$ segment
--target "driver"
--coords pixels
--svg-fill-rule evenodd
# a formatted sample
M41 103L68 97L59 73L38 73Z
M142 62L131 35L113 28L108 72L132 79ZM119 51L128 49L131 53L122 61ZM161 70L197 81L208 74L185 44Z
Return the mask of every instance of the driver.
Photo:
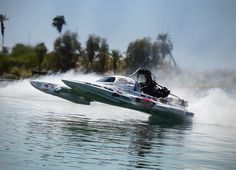
M156 87L157 83L153 80L152 79L151 72L148 70L144 69L140 69L138 72L137 76L139 77L140 73L141 74L144 76L145 80L145 82L141 82L140 84L141 88L141 91L146 94L159 98L163 98L167 97L170 93L170 92L166 87L160 88L162 89Z
M144 76L145 80L145 82L141 82L140 84L141 88L141 91L145 93L146 94L153 95L153 93L152 93L156 85L154 81L152 80L151 73L149 70L140 69L138 72L138 77L140 74Z

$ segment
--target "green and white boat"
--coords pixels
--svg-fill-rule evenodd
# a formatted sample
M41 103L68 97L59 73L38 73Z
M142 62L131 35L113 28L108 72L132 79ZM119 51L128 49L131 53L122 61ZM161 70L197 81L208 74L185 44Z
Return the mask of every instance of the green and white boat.
M191 120L191 118L195 115L186 109L187 105L187 102L174 95L170 94L169 96L173 96L174 97L159 98L149 95L145 94L139 90L138 86L138 82L133 79L133 78L122 76L113 75L115 76L111 76L105 77L94 82L88 82L73 80L61 80L68 86L63 86L55 84L45 82L33 81L29 81L35 88L44 92L70 101L75 103L89 105L93 102L99 102L112 105L131 109L143 112L156 116L169 119Z

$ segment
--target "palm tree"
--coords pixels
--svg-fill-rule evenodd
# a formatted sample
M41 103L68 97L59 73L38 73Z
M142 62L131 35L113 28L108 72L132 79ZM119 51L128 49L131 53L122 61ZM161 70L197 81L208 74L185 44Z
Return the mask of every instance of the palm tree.
M61 16L57 16L53 18L53 22L52 23L53 27L54 27L58 30L59 34L61 34L63 26L64 25L66 24L65 19L65 18L62 14Z
M164 60L166 57L167 56L169 55L175 66L176 67L177 67L176 63L172 55L173 45L173 44L170 39L170 37L168 33L161 33L163 34L159 34L157 38L158 44L160 51L162 60Z
M4 48L4 29L5 31L4 21L7 21L9 19L5 16L7 15L0 14L0 19L1 27L2 41L2 52Z

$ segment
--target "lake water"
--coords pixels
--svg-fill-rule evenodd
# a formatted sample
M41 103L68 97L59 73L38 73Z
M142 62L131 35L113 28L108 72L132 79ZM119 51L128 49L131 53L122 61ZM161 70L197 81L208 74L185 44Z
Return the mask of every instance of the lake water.
M220 169L235 169L236 165L236 105L235 90L229 89L227 90L218 88L208 89L201 93L196 90L192 90L192 94L188 96L190 89L186 91L176 88L176 92L190 101L189 110L196 113L192 123L179 124L162 122L144 113L98 103L87 106L72 103L56 97L45 94L31 87L28 80L21 81L10 83L6 86L0 88L0 169L3 170L47 169L51 170L84 169L117 169L121 170L144 169ZM63 77L58 76L43 78L40 80L49 80L56 82ZM90 79L92 78L84 75L83 79Z

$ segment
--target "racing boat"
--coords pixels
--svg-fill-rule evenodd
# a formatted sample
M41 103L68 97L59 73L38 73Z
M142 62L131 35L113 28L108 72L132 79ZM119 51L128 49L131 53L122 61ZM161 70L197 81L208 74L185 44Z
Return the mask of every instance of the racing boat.
M131 109L144 112L150 114L154 116L171 119L190 120L195 115L186 109L187 105L187 102L181 99L177 95L170 94L171 97L160 98L150 95L146 94L142 92L137 88L139 83L132 78L123 76L115 76L111 76L105 77L94 82L88 82L73 80L61 80L68 86L63 86L55 84L43 82L35 81L30 81L31 84L36 88L46 93L63 98L72 102L89 105L91 102L95 101L112 105Z

